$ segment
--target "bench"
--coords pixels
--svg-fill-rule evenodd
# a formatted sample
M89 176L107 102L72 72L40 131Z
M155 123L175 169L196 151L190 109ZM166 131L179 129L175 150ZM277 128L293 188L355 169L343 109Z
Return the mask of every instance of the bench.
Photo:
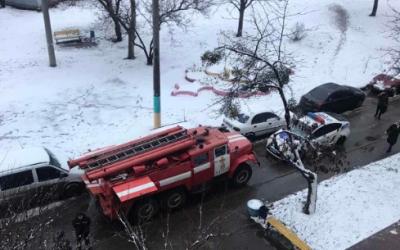
M56 44L70 43L73 42L82 42L82 37L79 29L70 29L68 30L58 31L54 32L54 38L56 42Z

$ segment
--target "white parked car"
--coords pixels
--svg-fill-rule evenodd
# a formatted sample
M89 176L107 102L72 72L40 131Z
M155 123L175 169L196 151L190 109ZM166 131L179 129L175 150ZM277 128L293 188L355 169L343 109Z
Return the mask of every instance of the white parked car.
M286 125L286 123L284 119L271 112L260 112L262 113L250 114L245 114L241 113L235 118L229 118L225 117L223 120L222 126L226 128L231 131L236 131L240 133L250 139L253 139L258 136L267 135L273 133Z
M62 197L68 197L80 194L84 190L84 186L80 177L81 172L68 171L68 169L63 167L52 153L48 149L42 147L26 148L7 152L0 157L0 206L9 205L13 207L20 206L22 202L29 202L28 206L40 201L37 199L56 199Z
M267 153L281 160L281 152L286 146L290 134L295 142L301 144L303 148L306 147L306 142L310 142L313 146L322 145L327 146L343 144L350 134L350 122L343 116L338 114L325 112L318 112L314 113L309 113L299 119L292 118L292 124L291 131L283 130L279 130L268 138L266 148Z

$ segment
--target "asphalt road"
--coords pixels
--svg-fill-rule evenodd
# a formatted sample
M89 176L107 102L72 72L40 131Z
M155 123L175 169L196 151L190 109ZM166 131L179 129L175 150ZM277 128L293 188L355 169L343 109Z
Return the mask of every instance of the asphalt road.
M298 172L280 162L265 157L264 144L262 140L255 143L255 151L262 166L254 169L253 176L246 188L233 189L224 183L217 184L206 195L194 195L190 197L185 208L170 214L162 214L152 222L141 228L145 236L146 242L149 249L184 249L188 248L201 249L275 249L263 236L262 230L248 219L246 211L246 202L253 198L275 201L299 190L306 188L306 182ZM376 98L367 98L361 108L345 115L349 118L351 125L351 134L345 144L347 163L342 167L344 171L361 166L388 156L385 152L387 146L384 132L391 123L400 120L400 99L392 100L388 110L382 117L380 121L373 119L376 105ZM110 223L101 219L86 195L66 202L62 207L56 208L57 212L49 226L52 232L64 230L71 241L74 239L71 226L72 217L78 211L86 210L93 220L93 243L94 249L135 249L124 235L122 227L115 223ZM329 178L334 173L318 173L319 181ZM395 145L392 154L400 151L400 145ZM43 214L47 219L49 214Z

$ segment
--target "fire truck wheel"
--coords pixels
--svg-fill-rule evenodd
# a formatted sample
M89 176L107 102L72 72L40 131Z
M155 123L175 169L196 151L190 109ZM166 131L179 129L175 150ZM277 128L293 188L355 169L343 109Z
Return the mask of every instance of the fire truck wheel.
M130 217L131 221L139 224L148 221L157 214L158 210L158 202L151 198L149 198L138 202L133 208L129 217Z
M180 208L184 205L186 201L187 195L184 189L176 189L166 193L164 198L163 201L163 205L167 210L172 211L170 210L175 210Z
M237 168L233 176L232 181L233 186L238 187L246 185L252 175L252 170L250 166L248 164L244 163Z

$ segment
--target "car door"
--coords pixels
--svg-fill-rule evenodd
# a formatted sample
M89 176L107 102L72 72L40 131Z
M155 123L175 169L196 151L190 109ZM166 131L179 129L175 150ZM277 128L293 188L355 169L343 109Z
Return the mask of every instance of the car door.
M345 111L352 110L355 108L356 108L360 101L360 97L354 93L353 92L352 90L345 90L343 94L342 107L343 105L343 112Z
M217 176L221 175L227 172L228 172L230 164L230 156L228 150L228 148L226 144L219 146L214 149L214 173L214 177Z
M252 130L253 133L257 136L265 134L268 128L267 117L268 117L267 113L261 113L254 116L251 122Z
M324 106L327 107L322 110L327 111L328 111L336 113L343 113L341 112L345 111L345 103L346 105L345 98L345 92L341 91L338 91L334 92L328 97L327 102Z
M208 180L212 179L214 176L214 172L212 169L209 154L208 152L203 152L197 155L193 156L192 155L193 171L193 182L192 180L193 185L196 185L201 184Z
M338 134L338 130L341 126L341 124L337 123L332 123L323 126L315 130L312 134L312 140L317 143L323 145L330 145L336 141L337 140L335 140Z
M54 199L62 195L63 190L65 183L65 177L69 175L64 171L56 167L49 165L45 165L47 166L36 167L35 172L37 176L38 182L35 195L39 202L45 203Z
M271 133L275 132L280 129L283 125L284 123L282 119L280 117L273 113L266 113L266 129L265 133Z
M33 177L32 168L27 170L21 171L13 173L0 177L1 201L1 208L6 210L1 211L9 211L18 212L27 209L31 208L32 195L35 184L34 175Z

